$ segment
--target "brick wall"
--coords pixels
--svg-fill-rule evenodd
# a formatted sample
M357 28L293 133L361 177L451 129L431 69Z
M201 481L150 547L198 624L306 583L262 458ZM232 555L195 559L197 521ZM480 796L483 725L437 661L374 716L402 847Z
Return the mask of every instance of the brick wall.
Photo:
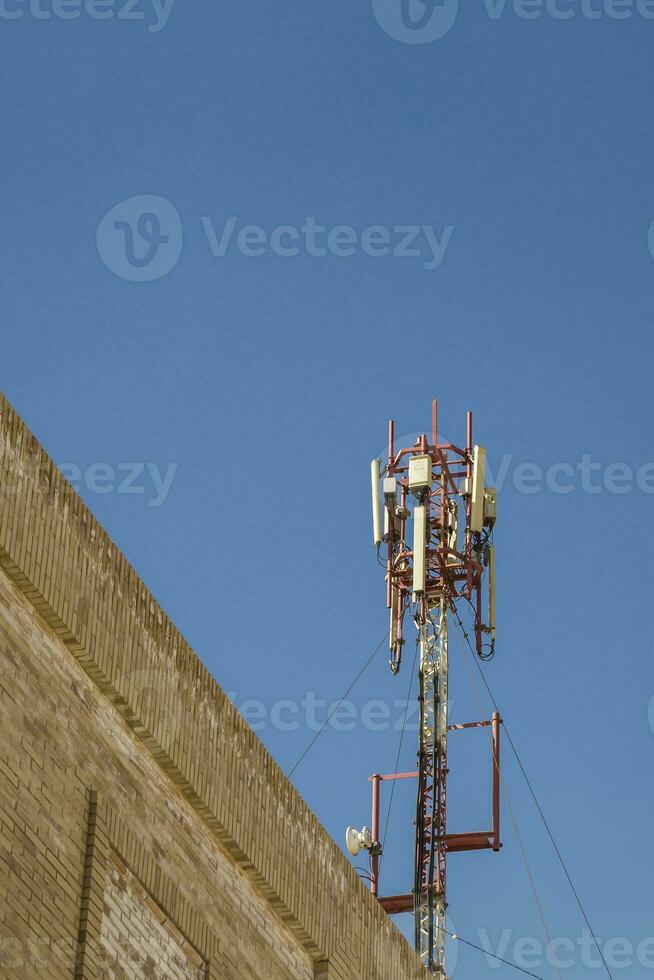
M4 399L0 399L0 976L208 978L262 980L414 980L426 975L400 933L369 894L340 851L134 572Z

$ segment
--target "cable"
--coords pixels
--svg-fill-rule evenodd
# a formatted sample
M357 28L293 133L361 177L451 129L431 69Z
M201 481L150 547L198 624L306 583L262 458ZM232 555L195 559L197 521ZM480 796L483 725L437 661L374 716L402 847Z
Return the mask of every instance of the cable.
M332 709L323 725L312 739L289 772L287 778L290 778L299 766L329 723L331 719L371 663L378 652L388 637L390 632L387 632L361 669L340 699Z
M505 799L522 858L547 941L548 947L552 946L552 941L534 879L528 859L523 841L519 831L512 804L504 781L502 781L502 793ZM484 711L479 694L471 674L467 659L464 654L462 657L468 678L479 705L480 712L483 716ZM476 658L467 633L455 606L452 604L451 608L465 638L475 662ZM557 977L561 980L561 976L558 965L554 965Z
M536 807L576 901L597 948L608 976L612 980L613 977L579 895L538 799L530 779L523 764L505 721L503 720L504 731L515 758L521 771ZM475 657L475 662L491 701L496 711L501 715L497 702L481 667ZM455 614L472 653L468 635L455 609Z
M499 956L461 937L457 934L452 933L445 929L444 932L453 939L481 952L490 957L528 976L535 978L535 980L544 980L540 976L528 971L514 963Z
M410 698L414 678L418 652L418 643L416 639L416 644L412 669L408 689L402 726L395 764L394 775L398 774L402 747L404 738ZM382 850L379 865L379 874L381 871L381 866L390 820L396 784L398 780L394 779L392 783L387 813L382 841Z
M483 662L489 662L494 659L495 653L495 640L492 639L491 643L482 644L482 651L476 651L475 655ZM474 606L470 599L467 596L463 595L463 597L470 607L475 618L477 614ZM468 635L463 627L463 624L459 621L461 627L465 637L468 642ZM489 651L486 654L483 650L483 647L490 647ZM454 606L452 607L458 617L458 612Z

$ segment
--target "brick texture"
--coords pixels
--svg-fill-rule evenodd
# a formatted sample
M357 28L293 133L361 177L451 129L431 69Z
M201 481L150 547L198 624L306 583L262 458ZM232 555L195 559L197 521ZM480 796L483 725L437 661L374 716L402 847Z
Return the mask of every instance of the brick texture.
M8 404L0 400L0 977L94 977L230 980L417 980L426 975L407 943L370 894L329 836L135 573Z

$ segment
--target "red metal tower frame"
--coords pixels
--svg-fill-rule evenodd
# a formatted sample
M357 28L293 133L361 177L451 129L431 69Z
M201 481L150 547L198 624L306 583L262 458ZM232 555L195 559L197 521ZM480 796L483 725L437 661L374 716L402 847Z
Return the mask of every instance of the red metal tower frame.
M387 462L382 472L379 460L372 463L374 536L376 545L386 544L386 599L390 614L390 663L393 674L399 671L404 643L403 626L406 611L411 608L418 631L420 651L419 682L420 726L419 765L417 772L372 776L373 806L371 877L373 894L379 897L379 873L382 844L379 839L380 784L386 780L417 778L416 842L413 893L379 899L389 914L415 909L416 949L428 970L444 976L447 855L452 852L500 847L500 719L496 713L491 720L459 725L448 725L448 614L463 599L474 611L474 635L477 654L485 660L493 656L495 639L494 592L494 549L490 539L495 520L495 490L485 487L485 449L473 445L472 413L467 413L465 446L438 439L438 406L433 401L431 436L421 435L412 446L395 448L395 424L389 421ZM451 835L447 830L447 734L477 727L491 727L493 779L492 829L486 832ZM381 533L378 480L383 477L385 532ZM482 599L485 578L489 580L488 618L484 621ZM413 516L413 544L408 543L408 521Z

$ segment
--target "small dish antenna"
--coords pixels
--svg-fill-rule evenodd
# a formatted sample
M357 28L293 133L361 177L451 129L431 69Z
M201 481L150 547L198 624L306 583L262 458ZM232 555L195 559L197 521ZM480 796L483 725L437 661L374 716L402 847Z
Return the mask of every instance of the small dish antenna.
M350 854L356 858L362 849L370 851L373 845L372 834L370 830L366 827L359 831L355 828L348 826L345 838L347 848Z

